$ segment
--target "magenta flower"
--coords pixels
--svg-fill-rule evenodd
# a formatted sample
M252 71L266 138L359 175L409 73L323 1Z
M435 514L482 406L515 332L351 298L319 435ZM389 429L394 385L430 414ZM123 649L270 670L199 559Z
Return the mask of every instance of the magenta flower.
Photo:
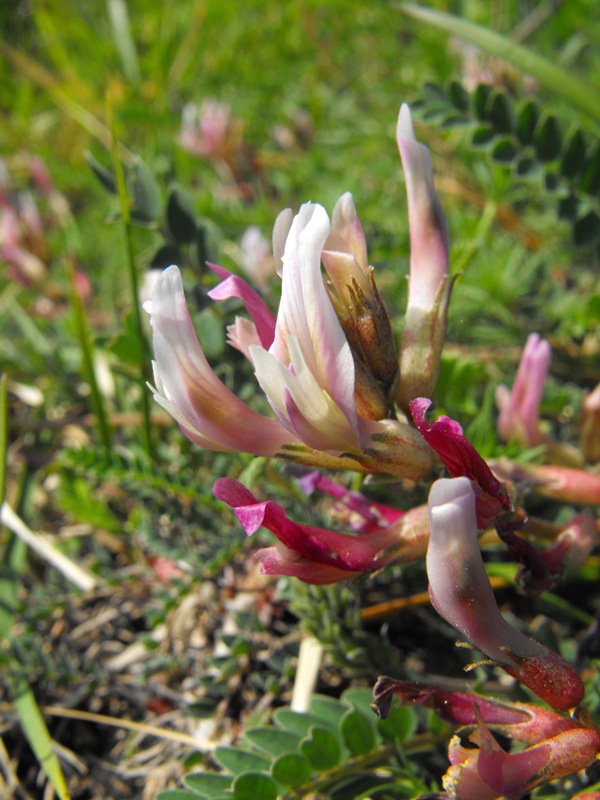
M405 512L389 506L375 502L358 492L350 491L320 472L311 472L296 480L307 495L311 496L315 491L319 491L336 499L335 510L338 516L343 518L356 532L370 532L387 526L405 516Z
M500 613L482 560L477 537L478 527L475 510L475 493L471 481L465 478L439 480L432 486L429 499L430 519L430 538L427 554L427 569L430 599L437 612L499 666L556 709L567 710L575 707L583 697L584 690L580 678L573 668L557 654L525 636L507 623Z
M449 250L447 226L440 202L434 186L431 155L427 147L416 140L409 108L405 103L400 110L397 128L397 140L406 180L410 233L410 272L408 302L402 338L400 365L401 380L399 397L401 405L406 409L410 401L419 396L432 396L439 372L440 359L447 327L447 310L452 283L449 278L448 254Z
M533 447L543 443L545 439L539 427L539 407L551 357L551 351L549 343L534 333L529 336L524 349L512 390L508 390L506 386L500 385L496 391L496 402L500 412L497 425L499 434L507 441L514 439L524 446Z
M478 528L483 529L493 522L499 513L510 508L510 500L504 487L495 477L488 466L465 436L459 423L445 416L439 417L432 425L426 422L425 415L432 402L426 398L416 398L409 403L411 414L419 432L441 459L452 477L467 477L473 482L476 500Z
M250 535L262 526L273 532L279 541L277 546L261 549L257 553L264 574L289 575L311 584L326 584L338 582L362 573L378 569L392 562L408 563L424 556L429 536L428 510L426 506L420 506L403 513L388 507L374 506L357 493L349 493L351 497L344 497L352 508L354 518L350 526L353 532L348 534L289 521L282 507L271 501L260 502L240 483L230 478L218 479L213 489L214 496L231 506L246 533ZM340 495L333 487L329 486L330 492ZM386 519L381 512L381 508L385 509Z
M537 596L543 592L552 588L564 578L566 574L580 567L597 544L600 538L600 530L595 519L587 514L574 516L567 525L560 530L552 547L546 550L538 549L526 539L521 538L509 526L505 528L502 524L497 524L497 531L503 542L507 545L510 556L520 566L515 581L529 596Z
M397 541L399 533L391 526L367 533L351 535L312 526L300 524L288 519L282 507L272 501L259 502L242 484L230 478L216 480L213 495L231 506L248 536L253 534L262 525L276 535L280 542L280 546L261 549L257 554L263 573L294 576L307 583L316 584L334 583L364 572L380 568L390 561L391 555L388 551Z
M468 739L472 746L466 748L457 735L449 743L450 767L442 780L448 796L457 800L495 800L500 797L517 798L539 785L583 769L593 761L600 746L600 730L585 723L530 704L507 703L463 692L447 691L430 684L380 677L374 687L372 708L384 719L389 713L395 695L401 705L421 704L434 710L442 719L459 726L476 727ZM509 753L502 748L490 732L489 728L509 739L527 745L527 749Z
M600 733L597 729L577 727L541 741L519 752L508 753L501 747L479 715L478 726L469 737L470 747L465 747L458 736L453 736L449 746L450 767L442 779L442 783L450 798L458 800L494 800L502 798L518 800L533 789L550 781L568 776L588 766L593 762L600 747Z

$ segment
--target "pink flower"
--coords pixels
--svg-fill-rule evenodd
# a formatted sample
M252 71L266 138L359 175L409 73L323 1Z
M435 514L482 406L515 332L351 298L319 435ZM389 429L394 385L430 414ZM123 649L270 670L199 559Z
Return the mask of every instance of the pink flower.
M449 746L449 757L451 766L441 781L449 796L458 800L495 800L499 798L519 799L536 787L553 780L567 776L588 766L593 762L600 747L600 732L596 729L580 727L565 731L518 752L507 753L498 743L480 716L477 729L469 736L470 745L477 744L477 749L463 746L458 736L453 737Z
M520 537L509 526L505 528L504 524L497 524L497 531L503 542L507 545L510 555L520 566L515 581L529 596L537 596L542 592L553 588L565 575L581 566L600 539L600 530L594 517L583 514L572 518L568 525L560 530L552 547L546 550L539 550L527 540Z
M176 419L186 436L200 446L216 451L245 452L272 457L286 444L297 441L295 437L277 421L254 412L233 394L216 375L208 363L198 342L186 304L179 269L172 265L162 273L155 286L151 301L144 306L150 314L153 333L155 400Z
M206 100L200 106L190 103L183 108L180 140L183 147L194 155L209 159L220 159L227 160L231 146L232 132L237 124L231 117L231 111L227 105L213 100Z
M360 493L348 490L325 475L318 472L311 472L296 481L309 497L317 490L337 499L336 509L354 530L358 532L370 532L386 526L405 516L405 512L389 506L372 501Z
M452 477L467 476L473 483L476 496L477 518L479 528L483 529L493 522L499 513L510 508L510 501L504 487L495 477L486 463L477 452L473 446L464 436L461 426L455 421L445 416L440 417L431 425L426 422L425 415L432 402L426 398L416 398L409 403L411 414L419 432L441 459Z
M409 424L391 419L372 420L363 418L357 409L355 359L321 274L321 253L331 227L325 210L316 204L305 204L288 226L289 216L280 214L274 236L277 251L287 230L282 257L282 296L276 318L256 292L240 278L215 265L208 265L224 280L209 293L213 299L224 300L233 297L241 299L251 318L238 317L228 331L229 342L246 355L277 419L267 418L255 413L230 392L211 369L198 342L185 303L179 269L170 266L157 281L151 301L144 306L151 316L155 357L155 398L178 422L191 440L209 449L248 452L258 455L281 455L307 465L382 472L418 479L428 474L433 464L433 453Z
M246 275L251 279L253 283L261 287L266 285L271 277L275 275L275 267L274 260L270 245L258 226L252 225L245 230L240 242L240 249L242 256L242 267Z
M230 478L216 480L213 495L231 506L248 536L252 534L262 525L276 535L282 545L259 550L257 554L264 574L290 575L312 584L334 583L364 572L380 568L390 560L389 548L397 542L398 534L392 527L382 528L372 532L351 535L294 522L288 519L282 507L272 501L259 502L242 484Z
M534 744L568 730L579 729L585 726L573 719L541 707L530 704L501 702L494 698L488 698L464 692L447 691L433 684L399 680L381 675L374 686L372 708L383 720L389 715L394 697L403 705L421 704L433 710L442 719L455 725L466 726L478 724L478 713L483 722L506 737L527 744Z
M449 279L448 253L449 249L447 226L440 202L434 186L432 162L428 148L416 140L409 108L405 103L400 110L397 128L397 140L406 180L410 233L410 272L408 302L402 339L400 362L400 403L405 409L413 398L433 394L439 371L441 353L445 338L447 322L447 309L452 283Z
M584 691L580 678L573 668L560 656L525 636L507 623L500 613L482 560L477 537L477 522L475 510L475 493L471 482L465 478L438 480L431 488L429 500L430 518L430 538L427 553L427 569L430 599L437 612L499 666L556 709L567 710L575 707L581 701Z
M332 213L332 228L322 253L322 259L330 279L328 286L336 312L350 345L355 365L355 399L359 414L369 419L383 419L393 412L399 377L397 350L387 310L379 294L375 281L373 268L369 265L364 231L358 217L351 193L347 192L337 202Z
M497 425L500 435L507 441L514 439L524 446L533 447L544 442L545 438L540 430L538 413L544 384L550 364L551 352L549 343L534 333L529 336L523 352L513 387L511 392L503 384L496 389L496 402L500 412Z
M519 463L514 463L505 459L500 459L489 462L495 473L505 481L509 481L516 484L524 484L540 495L564 502L591 505L600 505L600 476L588 470L552 465L542 465Z
M447 691L433 685L380 677L375 686L373 707L377 714L386 718L395 695L402 705L421 704L432 709L443 719L461 726L475 726L475 730L468 736L470 747L465 747L459 736L454 736L449 743L450 767L442 780L448 796L457 800L493 800L504 797L516 800L535 787L578 771L592 763L600 746L600 730L582 722L530 704L507 703L466 693ZM509 739L529 746L524 750L508 752L501 747L490 732L489 728Z

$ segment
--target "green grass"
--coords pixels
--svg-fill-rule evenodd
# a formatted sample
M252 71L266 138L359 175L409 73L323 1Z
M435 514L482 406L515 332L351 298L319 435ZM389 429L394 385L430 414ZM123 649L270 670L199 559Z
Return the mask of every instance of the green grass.
M550 339L555 354L544 405L558 440L575 445L581 401L600 375L600 251L598 240L576 247L571 223L557 217L557 201L572 185L566 179L556 191L546 188L542 167L526 181L493 159L491 149L472 146L473 115L445 127L424 85L463 81L472 63L493 77L516 109L523 98L535 97L544 111L554 110L565 136L579 124L592 153L598 146L596 122L584 86L600 86L600 21L595 0L532 4L517 0L431 0L424 14L391 2L296 0L178 0L126 2L122 0L48 0L30 4L9 0L0 11L0 152L7 170L9 198L32 192L42 217L44 277L23 281L5 264L0 283L0 370L7 393L7 444L2 427L0 487L28 526L58 535L57 546L113 587L123 579L154 581L150 558L164 554L189 563L194 581L207 580L234 561L245 542L235 522L209 494L215 477L243 475L287 508L291 518L327 525L332 521L318 506L307 511L290 477L278 466L239 455L205 453L190 445L174 423L164 423L144 384L150 377L149 328L135 298L153 258L163 245L178 246L197 325L209 339L212 363L229 387L253 404L257 390L250 370L225 344L221 328L234 317L229 308L212 307L204 294L215 278L203 267L203 255L239 273L235 254L245 228L255 223L269 239L278 212L310 200L331 209L342 192L352 191L396 336L401 334L409 259L405 187L394 137L399 104L415 101L417 137L429 145L450 234L452 271L459 273L450 307L448 344L436 397L440 409L462 422L486 456L516 455L497 440L492 397L497 383L511 383L521 348L532 330ZM0 576L0 634L10 643L24 629L36 638L29 598L68 601L72 588L3 530L0 547L7 571ZM232 170L189 154L178 142L183 106L209 99L228 104L243 133L244 148ZM175 187L186 195L204 251L198 254L196 241L178 241L165 211ZM41 764L51 745L46 728L36 745L32 732L39 723L35 696L29 689L14 706ZM464 43L447 35L474 37L473 23L484 28L482 43L491 54L508 53L510 64L482 55L474 63ZM33 184L27 166L35 155L47 165L56 193L45 197ZM155 593L153 611L158 623L191 590L187 585L175 599ZM599 207L600 170L584 192L584 211ZM425 572L417 565L401 578L416 592L425 590ZM398 488L377 482L366 490L392 503ZM439 773L424 760L417 766L424 785ZM565 511L550 503L535 512L556 519ZM53 784L66 796L54 758L50 757ZM61 531L82 524L87 532L62 540ZM116 181L116 191L107 191L89 165L90 160L108 183ZM305 597L316 615L324 599ZM270 305L276 306L278 287L268 288ZM89 282L89 293L78 290L82 276ZM335 613L343 619L347 594ZM559 170L557 159L543 169ZM576 629L567 631L573 649Z

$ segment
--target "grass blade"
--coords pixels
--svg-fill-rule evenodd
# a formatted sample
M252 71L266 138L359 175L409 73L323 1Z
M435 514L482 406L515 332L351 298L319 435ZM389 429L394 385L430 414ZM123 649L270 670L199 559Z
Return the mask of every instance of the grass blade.
M152 448L149 399L150 395L146 385L147 378L146 369L150 362L147 342L144 333L139 295L138 278L134 256L131 232L131 213L124 171L119 155L118 144L115 133L113 113L109 95L107 98L107 111L108 123L111 139L114 175L116 180L125 237L126 253L126 258L130 280L133 319L142 361L139 366L138 380L141 391L144 445L147 454L152 460Z
M520 70L536 78L543 86L586 114L596 121L600 123L600 95L593 87L584 83L580 77L574 78L568 75L564 70L525 47L512 41L508 38L487 28L456 17L450 14L430 9L412 3L404 2L398 6L406 14L418 20L436 27L462 39L491 54L507 61Z
M24 733L33 751L40 766L44 771L60 800L69 800L69 795L66 783L57 757L53 750L52 739L46 725L32 691L26 684L20 684L19 689L15 694L12 702Z

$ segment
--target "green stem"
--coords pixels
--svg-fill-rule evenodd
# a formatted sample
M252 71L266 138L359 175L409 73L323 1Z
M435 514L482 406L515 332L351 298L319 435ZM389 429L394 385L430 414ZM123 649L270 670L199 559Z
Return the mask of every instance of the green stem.
M354 772L359 772L378 765L389 766L390 760L398 751L398 746L396 742L385 744L370 752L350 759L343 764L330 770L307 782L297 789L291 789L285 794L281 796L281 800L295 800L316 794L334 784L341 778ZM410 754L418 752L428 752L437 741L442 741L442 737L427 733L414 736L410 741L401 744L405 754Z
M90 387L92 404L98 427L101 443L108 452L111 448L111 434L103 397L99 388L94 367L93 347L91 335L82 301L76 287L75 276L75 268L72 260L67 260L67 271L70 287L71 303L82 353L84 369L88 383Z
M7 393L7 377L5 373L0 376L0 506L4 501L6 488L7 466L8 436L8 416Z
M134 326L141 355L138 377L141 393L143 424L143 436L144 446L148 457L152 460L152 449L149 394L146 384L147 380L146 365L150 363L150 356L143 327L142 314L139 297L139 290L138 277L135 263L131 229L131 218L129 200L123 167L119 155L119 149L115 133L114 118L110 98L107 94L107 110L108 126L110 131L113 166L117 187L124 230L127 266L129 274Z

